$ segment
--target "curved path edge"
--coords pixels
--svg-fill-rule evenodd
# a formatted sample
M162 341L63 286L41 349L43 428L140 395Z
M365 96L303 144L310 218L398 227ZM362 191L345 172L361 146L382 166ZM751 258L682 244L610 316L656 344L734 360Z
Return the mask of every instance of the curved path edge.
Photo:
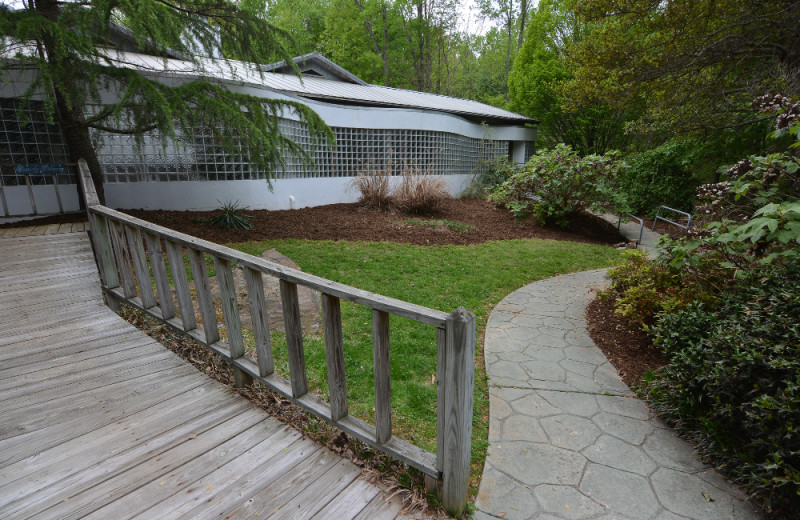
M584 312L595 290L605 285L605 269L564 275L536 282L514 292L500 302L489 317L485 335L485 355L490 397L489 449L476 503L475 519L532 520L576 519L619 520L671 520L685 518L701 520L762 519L740 491L699 460L693 446L677 437L620 379L617 372L587 334Z

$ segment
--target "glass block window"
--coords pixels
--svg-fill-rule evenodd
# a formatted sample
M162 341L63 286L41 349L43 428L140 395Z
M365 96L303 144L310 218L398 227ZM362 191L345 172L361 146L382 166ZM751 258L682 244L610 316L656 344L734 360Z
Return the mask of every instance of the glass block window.
M0 125L0 184L7 186L24 185L26 175L33 185L52 184L54 173L59 184L75 184L75 178L70 168L58 166L68 164L67 151L58 127L48 123L43 102L29 101L25 104L19 99L7 98L0 98L0 114L2 118ZM25 168L30 165L42 165L42 169Z
M280 128L285 135L308 151L314 161L311 165L299 157L286 156L285 165L276 172L276 178L346 177L377 171L398 175L407 170L441 175L479 173L494 159L509 155L509 142L504 140L480 139L444 132L421 130L369 129L334 127L336 147L324 142L314 143L306 127L295 120L280 120ZM156 133L146 134L138 140L132 136L93 132L92 136L107 183L148 182L171 182L197 180L249 180L262 178L242 155L232 155L224 152L211 129L198 128L179 136L178 142L163 142ZM23 165L53 165L67 163L66 149L56 126L47 124L42 104L30 103L21 118L18 99L0 99L3 121L0 143L0 163L2 167L2 182L7 185L25 184ZM33 183L50 183L51 175L29 176ZM58 177L60 183L74 182L74 177L68 172Z
M313 166L306 165L300 158L288 158L286 165L278 174L278 178L345 177L376 171L387 171L394 175L400 175L405 170L410 170L441 175L452 174L468 174L480 171L485 162L508 155L509 141L500 140L476 139L450 133L420 130L366 129L339 127L333 128L337 144L333 149L324 142L312 150L310 136L303 126L293 121L281 121L283 133L310 151L315 162Z
M530 159L536 152L535 145L535 141L526 141L525 143L524 162L527 163Z

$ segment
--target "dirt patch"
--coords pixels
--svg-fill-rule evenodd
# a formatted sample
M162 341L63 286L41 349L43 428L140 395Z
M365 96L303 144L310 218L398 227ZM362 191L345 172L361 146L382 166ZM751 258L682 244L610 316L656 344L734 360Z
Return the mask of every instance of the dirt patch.
M209 220L220 212L130 210L126 212L144 220L218 243L225 243L289 238L319 240L380 241L407 243L418 245L461 245L481 243L486 241L533 238L560 240L611 245L624 240L612 224L591 215L581 215L565 230L540 227L530 220L516 220L508 211L486 201L466 199L453 199L445 201L441 211L432 217L420 217L399 213L389 213L365 208L357 204L337 204L292 210L247 210L242 213L252 217L254 227L249 230L227 230L211 224ZM433 228L406 223L411 218L447 220L468 224L473 227L465 230L453 230L446 227Z
M624 382L631 388L640 386L642 377L645 372L655 370L666 365L667 360L664 354L653 345L651 339L643 330L630 326L624 318L614 313L614 306L613 301L604 301L596 299L587 306L586 314L587 326L591 338L617 370Z

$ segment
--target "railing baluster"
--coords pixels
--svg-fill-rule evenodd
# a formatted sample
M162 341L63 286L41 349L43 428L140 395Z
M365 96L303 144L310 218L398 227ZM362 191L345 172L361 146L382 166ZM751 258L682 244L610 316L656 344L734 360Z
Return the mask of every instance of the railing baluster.
M203 323L205 338L207 343L212 344L220 340L216 314L210 289L206 266L204 252L193 249L188 247L188 253L194 281L197 298Z
M168 258L178 301L184 331L190 331L197 328L196 318L192 302L181 246L169 241L165 241Z
M134 277L131 265L131 257L128 245L121 224L113 220L109 220L109 225L112 242L114 246L116 263L123 292L124 298L132 298L137 296Z
M324 324L324 334L326 350L326 356L331 413L331 420L337 421L348 414L342 328L340 302L340 298L322 293L322 305Z
M293 397L297 398L307 393L307 382L301 320L300 316L297 284L280 279L280 289L289 362L292 393Z
M89 210L88 213L91 235L95 250L95 254L99 265L99 271L103 285L108 289L112 289L120 286L119 278L114 258L114 253L106 218Z
M390 358L389 353L389 314L383 311L372 309L372 328L374 371L375 405L376 441L381 444L388 442L392 435L391 420Z
M239 313L236 289L230 262L214 256L215 269L219 286L225 324L227 332L227 339L231 360L239 359L245 355L245 349L241 321ZM238 367L233 366L235 387L241 388L252 384L252 378Z
M260 376L264 377L274 373L274 362L271 343L268 315L261 272L245 267L244 273L252 322Z
M141 297L143 308L148 309L155 306L155 298L146 257L144 250L141 233L138 229L124 226L125 234L128 242Z
M437 394L437 470L442 472L445 449L445 420L446 410L445 405L446 393L445 389L446 367L446 329L442 328L436 328L437 355L437 370L436 374Z
M436 456L444 456L442 502L444 508L459 518L467 505L467 491L469 482L473 403L474 379L475 315L459 307L446 319L445 416L445 448L443 453Z
M156 285L159 305L163 319L168 320L175 317L176 313L174 303L172 298L168 276L166 271L160 239L156 236L149 233L144 233L144 237L147 247L147 252Z
M357 289L272 264L237 251L145 222L100 205L93 198L87 170L83 164L81 171L85 191L89 196L87 204L98 264L110 304L124 297L135 307L175 328L182 328L175 319L176 307L172 298L162 247L166 250L184 329L197 341L231 361L239 386L251 377L310 412L335 423L340 429L422 471L429 489L439 488L444 507L457 515L465 509L469 475L474 381L475 317L463 309L448 314ZM390 313L436 327L437 357L437 456L392 435L390 345ZM348 414L341 312L341 299L372 308L373 353L375 388L375 427ZM308 391L298 292L298 285L322 292L330 403L325 402ZM290 372L290 381L275 373L267 310L262 278L266 275L279 277ZM231 267L234 262L243 267L254 331L258 366L243 358L244 345L235 284ZM227 339L221 342L205 261L209 253L214 259L222 296ZM185 265L184 248L188 251L206 336L197 332L197 320ZM144 287L152 287L148 276L152 268L161 312L151 308ZM143 299L135 298L137 280L142 289ZM141 245L143 237L147 251Z

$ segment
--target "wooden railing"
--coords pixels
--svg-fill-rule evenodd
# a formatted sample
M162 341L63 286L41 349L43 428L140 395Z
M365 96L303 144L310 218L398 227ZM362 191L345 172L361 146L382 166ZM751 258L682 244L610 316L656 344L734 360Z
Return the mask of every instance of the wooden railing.
M100 205L85 161L80 160L79 167L96 259L107 304L117 308L121 300L187 335L227 360L232 368L236 387L246 386L255 380L351 435L423 472L429 487L438 489L443 506L459 516L466 506L470 466L474 376L475 316L461 307L449 314L343 285L172 230L130 216ZM390 313L436 327L437 349L437 448L435 455L392 435L389 323ZM354 302L372 309L375 409L375 426L348 414L340 300ZM308 392L297 285L321 292L329 392L329 403ZM262 276L278 277L283 311L290 376L288 381L275 372ZM233 262L243 268L257 359L247 358L232 271ZM227 341L222 342L206 269L206 254L213 259L219 285ZM188 256L195 289L194 301L184 263L184 249ZM194 308L195 300L203 323L200 331ZM170 268L171 282L164 261L165 251ZM173 285L177 301L177 311L172 296Z

